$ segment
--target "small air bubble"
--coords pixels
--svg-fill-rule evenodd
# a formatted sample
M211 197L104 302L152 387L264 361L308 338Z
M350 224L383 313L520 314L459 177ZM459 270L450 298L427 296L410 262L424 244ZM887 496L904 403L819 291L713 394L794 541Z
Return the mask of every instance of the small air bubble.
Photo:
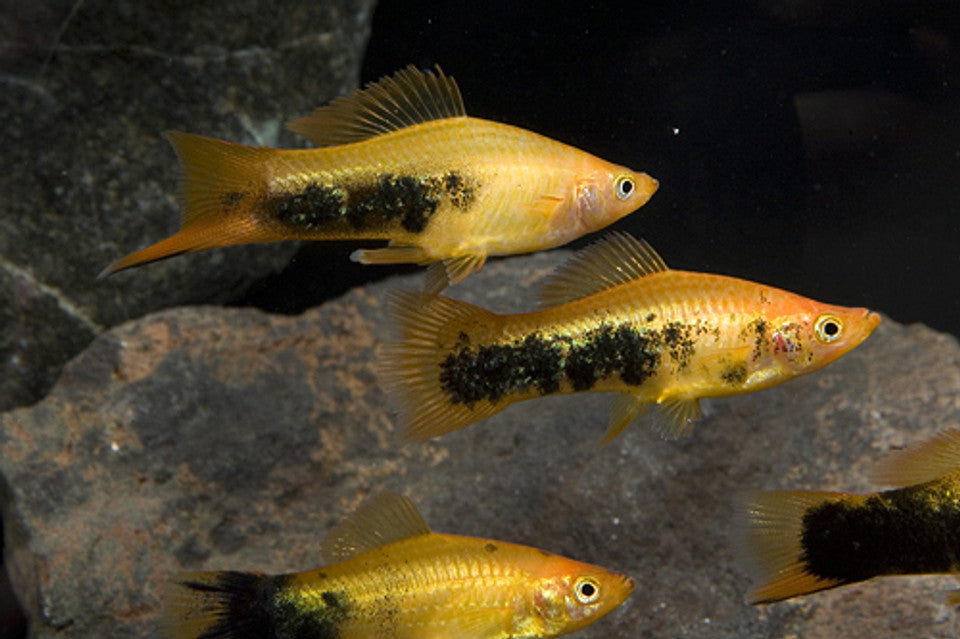
M110 443L110 447L113 452L118 452L120 448L119 447L118 443L115 441L111 441Z
M676 127L671 128L673 135L678 135L680 131L680 129Z

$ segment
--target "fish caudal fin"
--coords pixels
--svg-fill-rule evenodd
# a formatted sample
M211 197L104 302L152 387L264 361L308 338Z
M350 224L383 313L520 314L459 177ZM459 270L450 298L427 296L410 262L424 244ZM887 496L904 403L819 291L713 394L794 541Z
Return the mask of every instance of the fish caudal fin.
M108 266L100 275L102 277L124 269L188 252L246 243L273 241L281 239L276 232L258 222L254 204L263 194L264 161L278 152L274 149L247 146L181 132L171 131L166 133L180 160L182 171L180 200L183 212L180 231L172 236L141 250L126 256Z
M802 545L804 515L812 508L841 497L837 492L802 491L778 491L758 492L748 496L746 509L747 515L744 544L748 555L753 557L764 583L750 594L750 603L770 603L838 586L847 582L816 576L810 572Z
M274 609L273 600L276 589L273 577L258 574L226 571L222 572L200 572L181 575L172 586L175 590L170 593L166 615L167 635L175 639L221 638L226 639L257 639L275 635Z
M489 323L494 315L485 309L463 302L443 297L436 297L409 291L396 291L390 295L389 308L398 333L397 340L385 347L381 360L380 375L386 390L400 408L400 415L406 440L424 440L458 430L502 410L507 404L495 405L483 400L471 404L454 402L444 393L441 382L441 363L448 354L441 345L441 333L457 335L456 327L468 322Z

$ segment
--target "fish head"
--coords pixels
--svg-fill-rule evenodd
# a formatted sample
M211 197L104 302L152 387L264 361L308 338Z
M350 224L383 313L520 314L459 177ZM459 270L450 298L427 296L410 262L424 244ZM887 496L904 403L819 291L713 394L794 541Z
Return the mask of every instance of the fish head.
M544 567L544 573L538 581L533 594L533 608L542 624L540 636L556 636L575 631L591 624L623 603L636 587L635 579L609 571L601 567L583 563L561 557L555 556Z
M792 376L815 371L834 361L860 344L873 332L880 322L880 315L863 308L853 308L823 304L805 300L807 308L802 313L787 314L771 324L769 339L771 354L782 370Z
M628 168L604 163L601 167L585 172L577 182L573 205L582 233L592 232L602 229L639 208L646 203L658 188L658 181L645 173L632 171Z

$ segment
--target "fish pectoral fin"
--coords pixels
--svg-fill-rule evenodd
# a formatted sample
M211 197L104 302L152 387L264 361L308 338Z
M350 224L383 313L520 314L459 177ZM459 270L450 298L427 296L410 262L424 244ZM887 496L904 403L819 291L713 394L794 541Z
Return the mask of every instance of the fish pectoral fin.
M433 296L438 295L446 286L457 284L473 272L481 270L486 260L486 254L470 254L454 258L448 258L433 264L427 270L423 291L424 295Z
M703 415L699 399L695 398L686 399L682 398L670 398L658 403L654 429L665 439L674 439L691 434L695 423Z
M366 264L386 264L409 263L423 264L429 262L430 258L422 247L411 245L393 245L382 248L376 249L359 249L353 252L350 256L351 261Z
M558 208L562 205L565 200L564 196L552 194L542 194L533 199L527 208L533 213L539 215L545 218L551 218L556 212Z
M602 440L601 445L606 445L620 434L633 421L647 412L650 406L649 402L638 397L631 393L618 393L611 406L610 424Z
M413 503L407 498L395 493L386 492L368 499L355 511L331 530L321 543L320 547L321 555L330 562L342 561L376 548L405 539L432 532Z

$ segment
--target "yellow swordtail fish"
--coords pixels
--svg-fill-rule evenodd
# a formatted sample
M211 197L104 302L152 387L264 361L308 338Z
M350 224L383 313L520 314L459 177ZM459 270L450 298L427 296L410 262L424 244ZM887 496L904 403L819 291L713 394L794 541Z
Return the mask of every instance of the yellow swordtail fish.
M608 225L644 205L657 189L657 180L524 129L467 116L455 81L441 72L423 72L411 66L289 123L287 128L310 139L318 148L289 150L241 145L181 132L167 132L182 165L181 202L183 214L179 233L108 265L102 275L179 254L228 245L285 240L389 240L387 247L355 251L351 258L364 264L407 263L432 264L424 291L432 294L480 269L488 256L530 252L558 246Z
M769 603L882 576L960 573L960 430L949 430L920 445L895 452L882 461L874 476L881 483L898 487L891 490L864 495L835 492L798 490L760 492L750 497L746 511L748 526L747 543L766 582L751 594L752 603ZM960 591L952 591L947 599L951 605L960 605Z
M221 638L248 639L309 637L315 639L517 639L555 637L588 626L624 602L636 586L632 578L531 547L486 539L431 532L412 502L398 495L387 493L368 501L335 529L321 544L321 554L337 563L301 573L274 575L234 572L204 572L181 575L167 613L173 635L179 639Z
M699 398L749 393L822 368L860 344L877 326L881 317L865 309L829 305L772 287L727 276L671 270L649 245L626 234L613 233L580 252L552 276L541 293L543 310L502 316L465 302L408 292L395 293L390 304L399 332L398 340L386 347L380 362L385 389L397 399L408 439L425 439L456 430L497 413L514 402L556 394L593 391L617 392L605 441L612 439L652 404L659 405L658 425L664 437L686 434L700 414Z

